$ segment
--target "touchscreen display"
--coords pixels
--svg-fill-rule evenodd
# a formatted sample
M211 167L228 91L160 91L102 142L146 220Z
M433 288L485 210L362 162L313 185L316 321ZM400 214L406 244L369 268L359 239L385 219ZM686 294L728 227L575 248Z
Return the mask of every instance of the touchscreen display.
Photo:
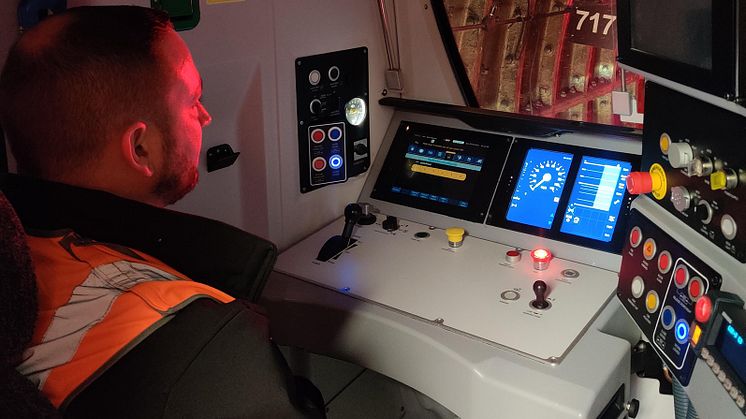
M482 170L485 160L481 147L477 144L471 144L464 140L421 137L414 137L408 146L404 157L406 162L406 174L391 186L391 192L407 195L444 204L466 208L470 205L469 198L473 193L478 175Z
M530 148L527 153L521 169L520 176L510 201L509 209L506 216L507 220L527 225L549 229L552 225L557 209L573 159L573 154L534 148Z
M583 156L571 193L560 231L565 233L601 241L608 242L612 240L619 213L624 200L626 178L632 168L629 162L587 156Z
M370 197L472 221L483 221L499 175L498 171L502 166L511 143L511 138L501 136L437 126L404 122L400 125Z

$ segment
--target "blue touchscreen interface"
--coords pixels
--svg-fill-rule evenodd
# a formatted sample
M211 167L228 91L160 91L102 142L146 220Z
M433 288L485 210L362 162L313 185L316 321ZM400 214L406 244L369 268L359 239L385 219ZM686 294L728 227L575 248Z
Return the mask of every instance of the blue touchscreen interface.
M555 151L532 148L527 152L516 187L512 196L506 218L510 221L542 228L551 228L564 187L565 183L573 158L573 154Z
M583 156L573 187L560 231L566 233L591 239L607 242L611 241L619 213L624 199L626 179L631 169L631 164L627 162L593 157Z

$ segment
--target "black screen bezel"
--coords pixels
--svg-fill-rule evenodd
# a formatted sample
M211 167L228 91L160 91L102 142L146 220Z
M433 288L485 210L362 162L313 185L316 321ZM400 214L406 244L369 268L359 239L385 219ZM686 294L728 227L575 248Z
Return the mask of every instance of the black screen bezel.
M516 137L505 167L486 221L487 225L503 228L563 242L613 253L620 254L623 247L627 221L630 211L630 207L633 197L626 190L611 241L607 242L566 233L560 231L564 212L566 210L583 156L594 157L624 161L631 163L631 171L639 171L640 163L640 156L626 153L576 146L538 141ZM551 228L536 227L508 220L507 215L508 209L528 151L533 148L569 153L573 154L573 160L569 170Z
M712 22L712 44L710 48L712 55L712 69L708 70L632 48L631 17L631 5L636 1L654 1L652 0L617 0L618 61L632 67L690 87L732 100L740 96L740 92L736 91L736 24L736 0L711 0ZM666 1L667 7L675 7L675 2Z
M486 217L492 195L492 191L496 188L502 167L507 157L512 141L511 137L501 135L419 123L408 121L401 121L377 178L373 189L370 194L371 198L444 215L468 221L483 223ZM472 141L483 144L493 144L480 176L475 186L472 200L469 207L464 208L432 201L426 201L422 199L392 192L391 187L396 176L400 174L400 170L404 163L406 151L410 138L414 133L441 137L450 137L467 136ZM407 133L407 127L412 131Z

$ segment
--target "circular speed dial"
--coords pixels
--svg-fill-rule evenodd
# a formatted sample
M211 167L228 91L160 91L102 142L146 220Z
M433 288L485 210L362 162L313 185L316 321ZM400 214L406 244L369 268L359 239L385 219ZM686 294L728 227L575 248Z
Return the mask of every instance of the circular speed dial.
M551 191L554 195L562 190L566 177L567 171L563 164L553 160L546 160L536 164L531 170L529 177L529 187L532 192L534 192L538 189L542 191Z

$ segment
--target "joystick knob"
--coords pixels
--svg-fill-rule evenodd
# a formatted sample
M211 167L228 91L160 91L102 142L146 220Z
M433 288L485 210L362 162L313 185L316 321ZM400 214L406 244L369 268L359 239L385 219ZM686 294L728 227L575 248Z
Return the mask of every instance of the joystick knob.
M550 304L546 299L548 288L546 283L542 280L538 280L533 283L533 290L537 298L531 302L531 306L537 309L543 310L549 308Z
M382 223L382 227L387 231L389 232L393 232L398 230L400 226L397 217L388 215L386 218Z
M343 239L348 243L352 235L353 229L355 225L358 221L362 214L362 209L360 205L356 203L351 203L346 206L344 213L345 219L345 223L344 228L342 234Z

